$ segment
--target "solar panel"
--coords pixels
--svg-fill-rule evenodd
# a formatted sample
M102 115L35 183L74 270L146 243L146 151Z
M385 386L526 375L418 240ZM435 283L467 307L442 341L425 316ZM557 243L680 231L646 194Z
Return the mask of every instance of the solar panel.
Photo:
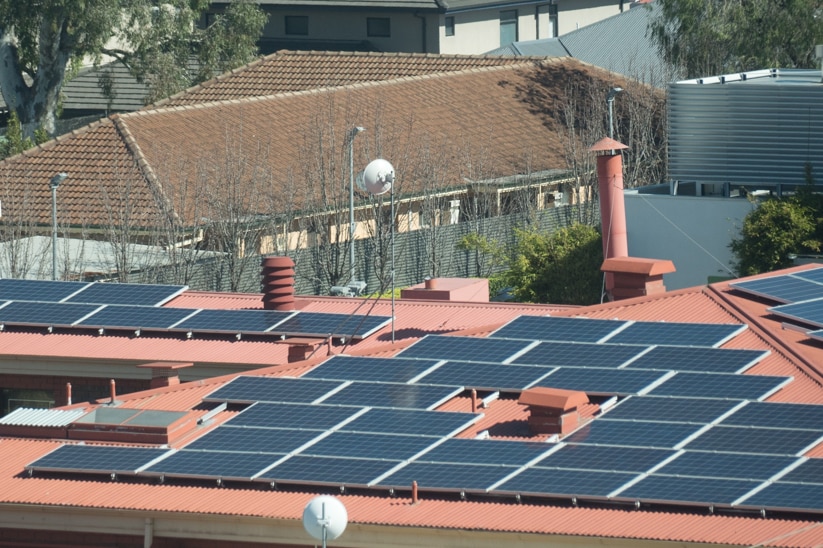
M7 324L34 325L55 325L68 326L79 321L99 308L99 305L38 302L24 302L18 301L9 303L0 309L0 323Z
M90 284L87 282L55 281L14 279L10 278L0 278L0 300L26 301L59 302Z
M463 464L412 462L380 481L378 485L396 487L410 487L415 480L419 487L430 490L458 490L484 492L507 475L517 471L516 467Z
M286 483L290 482L312 484L363 486L368 486L370 482L398 464L398 462L373 459L359 459L296 455L289 458L283 462L261 474L257 479Z
M332 404L415 409L433 409L461 392L464 388L458 387L395 383L378 383L354 382L323 400L323 403Z
M198 451L180 450L147 468L144 473L151 475L162 475L176 477L205 478L215 478L243 480L250 480L257 474L281 457L277 455L265 453Z
M401 435L342 432L334 432L309 447L301 451L300 455L306 455L391 460L398 461L410 459L437 441L429 437Z
M617 368L624 364L646 348L638 346L580 343L565 342L543 342L511 361L512 364L529 364L549 366L604 367Z
M201 331L248 333L260 333L265 332L277 324L294 314L294 312L289 312L270 310L200 310L180 323L176 324L174 328L180 330Z
M805 484L774 482L743 501L740 505L745 506L765 507L775 509L802 510L823 510L823 484Z
M597 342L617 329L625 325L626 321L597 319L542 316L520 316L497 330L491 335L496 338L505 338L554 341Z
M342 431L404 434L443 437L452 435L463 430L483 416L468 413L425 411L392 409L370 409L369 411L342 427Z
M693 398L634 396L624 400L608 411L606 416L611 419L642 420L650 420L668 422L699 423L708 424L734 408L739 402L728 400Z
M142 467L168 453L169 449L159 449L143 447L123 447L88 445L64 445L25 467L29 470L71 472L83 472L129 474L134 474Z
M806 460L797 467L779 479L782 482L795 482L823 484L823 459L819 458L812 458Z
M190 450L267 453L280 454L285 454L296 450L320 435L319 431L241 427L235 427L227 425L223 425L208 433L186 446L185 449Z
M796 457L695 451L686 451L675 459L656 471L657 474L733 479L767 480L796 461Z
M819 441L823 441L823 432L818 431L779 429L751 427L735 427L718 425L705 432L684 447L689 450L726 451L745 453L782 455L797 455L801 454Z
M611 420L603 418L594 421L571 434L563 440L569 443L609 445L651 448L673 448L685 440L699 429L702 425L674 423Z
M560 449L550 455L539 463L540 468L561 468L585 470L635 472L639 473L648 471L655 465L676 453L675 450L634 447L619 447L592 445L566 444Z
M168 308L145 306L133 306L107 305L76 324L81 326L111 328L122 328L167 329L192 313L191 309Z
M409 357L466 361L502 363L531 344L527 341L470 337L427 335L399 353L398 356L405 358Z
M691 347L655 346L649 351L630 363L626 368L635 369L665 369L679 371L725 373L741 373L748 369L766 356L769 352L753 350Z
M635 478L637 474L621 472L603 472L587 470L586 471L546 468L541 466L526 469L493 490L499 492L511 492L523 494L550 494L558 496L593 497L606 497L611 493Z
M823 284L823 267L817 267L811 269L792 273L791 276L817 282Z
M753 426L783 428L789 427L799 429L823 430L823 405L768 402L750 402L722 421L722 425Z
M618 494L620 498L651 501L697 503L704 505L714 504L719 505L729 505L759 485L761 482L743 480L668 476L652 474Z
M416 459L417 462L428 462L468 464L521 466L542 458L551 450L555 448L553 444L543 443L497 440L491 440L456 438L446 440Z
M88 283L85 288L69 297L65 302L120 305L136 305L157 307L169 301L186 290L187 286L145 284L117 283Z
M207 396L202 400L209 402L232 402L236 403L271 402L311 403L340 386L341 382L306 379L298 379L282 377L269 377L239 376L229 382Z
M664 377L669 372L663 371L616 369L609 369L566 367L561 367L535 384L535 386L539 386L581 391L591 394L617 394L622 395L637 394Z
M294 428L320 430L327 430L339 424L362 410L358 408L326 405L260 403L256 403L232 418L227 424L234 426L269 427L274 428Z
M756 400L766 398L792 379L788 377L782 377L759 375L745 375L698 373L678 373L650 391L650 395L715 398L745 399Z
M817 299L772 307L767 310L782 317L823 328L823 298L817 298Z
M782 275L741 282L731 283L731 287L758 296L784 303L792 303L820 297L823 293L823 285L812 280L788 275Z
M745 325L733 324L708 324L665 322L635 322L605 340L610 343L635 344L645 344L714 347L722 344L746 328Z
M446 385L461 386L485 390L497 390L520 391L528 387L554 370L550 368L469 362L449 361L421 378L417 382Z
M391 318L380 316L355 315L324 313L310 313L300 312L279 324L272 331L280 334L293 335L334 336L350 338L365 338L390 322Z
M329 359L302 376L301 378L352 380L357 381L395 382L407 382L438 363L436 360L389 358L354 357L337 355Z

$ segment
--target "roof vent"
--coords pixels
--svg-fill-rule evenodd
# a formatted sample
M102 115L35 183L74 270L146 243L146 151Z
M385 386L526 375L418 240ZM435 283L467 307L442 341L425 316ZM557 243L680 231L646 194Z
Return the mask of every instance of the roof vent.
M530 430L536 434L566 434L576 429L580 422L580 408L589 402L588 396L583 392L545 387L535 387L522 392L517 403L528 406L529 414L528 422Z
M294 261L287 256L263 257L262 262L263 307L267 310L291 311L295 309L294 300Z

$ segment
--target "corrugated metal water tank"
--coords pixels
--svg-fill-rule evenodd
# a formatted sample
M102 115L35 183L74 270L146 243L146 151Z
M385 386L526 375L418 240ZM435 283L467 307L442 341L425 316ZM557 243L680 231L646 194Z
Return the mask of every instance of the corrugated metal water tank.
M669 85L669 178L674 181L708 183L725 183L762 186L805 183L805 163L811 161L817 184L823 184L823 85L819 70L771 69L731 75L675 82Z

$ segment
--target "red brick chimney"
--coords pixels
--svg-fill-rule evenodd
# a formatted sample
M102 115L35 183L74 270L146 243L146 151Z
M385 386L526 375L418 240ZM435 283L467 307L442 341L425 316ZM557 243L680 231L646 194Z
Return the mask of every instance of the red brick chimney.
M522 392L517 403L527 406L530 413L528 421L530 430L536 434L565 434L571 432L578 426L580 419L579 409L590 401L584 392L544 387L535 387Z
M292 259L286 256L262 258L262 275L263 305L264 309L286 311L294 310L294 263Z
M652 259L635 257L607 258L601 267L602 271L612 276L612 287L608 291L609 300L616 300L662 293L666 291L663 279L664 274L675 272L675 265L669 260Z

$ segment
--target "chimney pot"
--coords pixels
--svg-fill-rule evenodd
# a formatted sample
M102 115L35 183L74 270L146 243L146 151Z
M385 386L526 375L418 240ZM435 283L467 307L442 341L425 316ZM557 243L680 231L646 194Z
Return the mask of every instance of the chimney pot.
M267 257L262 259L262 273L263 305L264 309L285 311L294 310L294 261L286 256L278 256L274 257Z

